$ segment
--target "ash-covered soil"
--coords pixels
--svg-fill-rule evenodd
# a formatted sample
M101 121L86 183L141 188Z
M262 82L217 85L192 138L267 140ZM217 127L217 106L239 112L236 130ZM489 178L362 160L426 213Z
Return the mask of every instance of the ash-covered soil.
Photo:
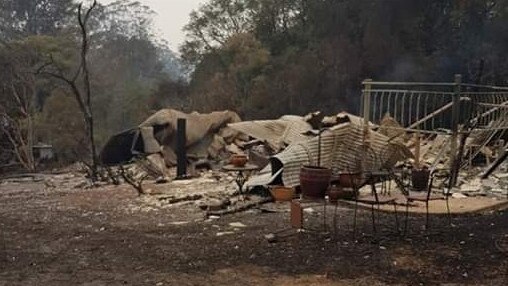
M338 228L328 227L329 233L317 232L304 232L270 243L264 236L290 226L287 207L269 203L263 207L281 210L277 212L249 211L208 220L194 202L184 202L169 206L155 206L145 207L147 199L141 198L127 185L80 189L53 184L49 187L42 182L17 182L5 182L0 185L0 285L257 285L382 285L387 284L416 285L455 284L508 285L508 213L501 211L453 217L453 226L448 225L447 217L431 216L431 230L423 232L424 216L410 216L410 233L403 237L395 232L393 214L381 214L378 223L377 241L372 238L370 211L360 210L359 231L354 239L352 232L352 210L345 206L338 209ZM315 207L313 213L306 213L307 225L322 229L321 207ZM328 215L330 225L334 209L329 206Z

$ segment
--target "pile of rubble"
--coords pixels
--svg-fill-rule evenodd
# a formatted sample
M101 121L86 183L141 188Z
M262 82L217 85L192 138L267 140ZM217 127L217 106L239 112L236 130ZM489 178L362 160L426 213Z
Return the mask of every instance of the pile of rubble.
M449 168L451 155L451 136L433 134L422 136L418 133L406 133L401 125L388 115L377 125L370 122L367 128L362 118L344 112L328 117L318 112L302 116L287 115L273 120L242 121L236 113L228 111L205 114L194 113L188 114L169 109L156 113L138 127L112 137L101 153L102 160L107 164L122 164L140 155L146 159L138 162L136 173L148 173L154 177L174 178L176 124L178 118L185 118L187 122L187 157L191 164L188 170L189 175L197 179L190 181L175 181L160 185L158 189L167 189L171 192L154 194L151 199L154 205L172 204L186 198L205 210L221 212L243 207L244 203L232 198L236 197L237 189L232 176L220 170L232 154L247 154L251 163L258 165L262 170L245 184L249 187L281 184L292 187L299 184L299 170L302 165L319 165L330 168L336 173L388 169L404 162L419 168ZM482 180L476 177L479 172L459 172L457 186L452 190L456 196L505 196L508 188L508 172L505 164L488 179ZM465 150L470 153L475 152L486 157L488 162L499 156L498 142L490 145L480 144L485 132L480 132L467 139ZM475 162L465 161L471 171ZM202 171L202 166L211 171ZM193 187L186 188L186 183Z
M493 174L486 179L480 179L477 175L481 171L477 169L470 170L470 175L466 172L461 173L459 176L459 180L457 188L454 191L468 197L475 196L484 196L502 198L508 198L508 164L504 164ZM455 195L456 199L460 197L460 195Z

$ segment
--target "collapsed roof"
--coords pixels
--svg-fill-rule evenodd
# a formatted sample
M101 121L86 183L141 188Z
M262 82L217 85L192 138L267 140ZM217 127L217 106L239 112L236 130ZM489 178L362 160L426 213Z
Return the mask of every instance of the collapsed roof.
M405 160L413 156L410 150L402 143L390 141L388 137L378 132L371 130L369 135L370 141L367 145L363 143L363 127L357 117L342 113L338 125L333 126L321 134L321 140L320 165L332 169L335 174L342 172L375 171L393 167L397 162ZM291 187L299 185L300 181L299 176L301 167L305 165L318 165L319 147L319 137L314 137L309 139L292 143L283 151L270 158L271 164L261 171L259 176L253 178L248 182L248 186L265 185L276 183Z
M205 158L209 156L215 157L219 151L232 142L240 133L227 127L227 124L242 121L236 112L228 111L213 112L205 114L194 112L189 114L172 109L163 109L152 115L137 127L112 136L105 145L101 152L100 157L103 164L108 165L115 165L127 162L137 155L146 155L158 153L162 155L167 166L172 166L176 164L176 140L177 120L180 118L186 119L187 123L186 134L186 144L188 157Z

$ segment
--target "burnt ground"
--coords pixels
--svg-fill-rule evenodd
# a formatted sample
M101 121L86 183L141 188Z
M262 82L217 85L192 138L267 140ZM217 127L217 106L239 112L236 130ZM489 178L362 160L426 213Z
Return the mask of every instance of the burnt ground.
M446 283L465 284L508 285L508 257L504 246L508 236L508 213L502 211L452 217L454 226L450 228L445 217L431 216L432 227L428 233L421 230L424 220L422 216L412 216L410 221L411 231L405 238L394 234L393 217L389 214L380 215L378 242L374 242L368 234L372 234L369 211L361 211L359 225L361 230L355 241L350 230L352 210L345 208L339 208L339 229L334 236L321 233L302 233L271 243L264 238L265 234L287 227L289 214L285 212L270 213L251 211L206 221L196 205L186 203L167 208L143 209L142 202L129 187L100 188L89 190L73 189L61 190L55 189L47 190L40 184L23 183L16 185L5 184L0 187L0 285L256 285L380 285L389 284L412 285L430 285ZM307 215L310 225L320 227L321 216L317 212ZM231 227L230 222L241 222L245 227Z

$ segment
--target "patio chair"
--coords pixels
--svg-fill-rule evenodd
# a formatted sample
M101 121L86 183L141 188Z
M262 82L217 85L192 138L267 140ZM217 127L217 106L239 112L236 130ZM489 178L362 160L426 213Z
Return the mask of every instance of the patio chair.
M394 209L395 220L397 233L399 229L398 217L397 212L396 198L388 195L379 195L376 187L377 179L384 177L390 178L391 173L385 172L367 172L369 173L364 173L365 179L364 183L362 184L358 182L351 182L351 184L355 190L353 200L355 203L354 215L353 224L353 236L356 237L356 226L358 206L359 203L367 205L370 205L371 213L372 224L374 235L377 235L376 221L375 216L375 207L376 205L379 212L380 206L389 204L393 205ZM371 195L367 196L359 196L359 190L362 185L371 185ZM384 189L380 193L386 193ZM387 186L384 183L383 186Z
M406 198L406 205L405 222L404 233L407 232L409 205L412 202L424 202L426 206L426 219L425 228L428 229L429 225L429 202L437 200L445 200L446 204L449 221L451 224L451 216L449 204L449 198L450 194L449 189L450 177L450 172L446 170L440 170L436 169L431 171L429 176L427 185L422 188L418 188L414 186L410 185L407 188L405 196ZM445 184L442 193L433 193L433 183L436 178L444 179Z

